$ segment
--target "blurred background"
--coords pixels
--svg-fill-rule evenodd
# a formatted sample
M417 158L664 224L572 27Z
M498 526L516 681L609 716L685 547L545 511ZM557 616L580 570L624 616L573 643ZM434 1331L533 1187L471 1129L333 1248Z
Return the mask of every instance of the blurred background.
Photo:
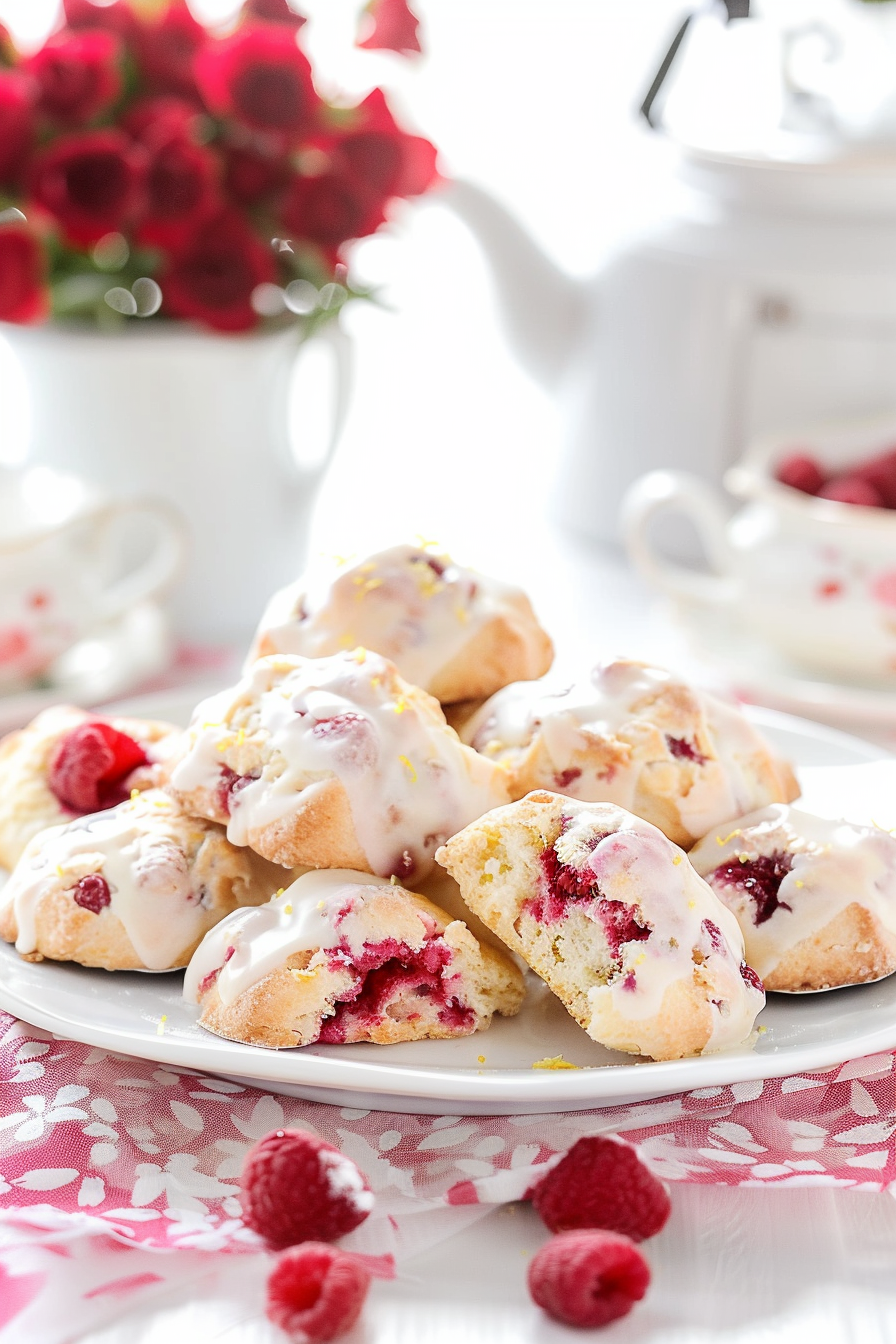
M523 583L566 633L559 643L570 660L616 650L688 660L695 652L653 608L653 591L622 556L617 518L626 485L652 467L684 468L715 484L760 431L789 435L826 418L886 415L896 406L896 250L890 249L889 145L896 126L896 5L848 0L767 0L763 3L683 6L675 0L541 0L415 0L424 55L414 60L352 47L360 7L354 0L305 0L302 40L324 95L360 98L375 84L385 88L402 123L438 146L441 173L484 189L516 219L556 273L541 272L518 239L496 233L491 260L460 216L478 210L443 187L396 207L385 229L351 246L352 276L376 290L377 302L348 304L339 319L352 347L353 379L344 430L309 523L308 552L354 552L416 534L437 540L463 559ZM292 414L298 452L319 461L330 430L332 366L311 352L293 390ZM17 363L0 344L0 459L14 466L27 454L29 415ZM58 17L54 0L0 0L0 17L25 49L37 47ZM653 109L654 131L637 110L686 16L691 24ZM783 355L782 336L793 336L794 302L788 279L810 297L830 271L832 282ZM540 353L529 338L555 321L576 328L560 377L544 330ZM223 23L235 8L224 0L190 0L197 18ZM655 267L661 247L677 252L673 298ZM510 275L500 304L492 264L503 256ZM697 148L688 174L681 171L681 143ZM235 543L245 552L265 542L251 531ZM641 269L633 282L618 260L634 256ZM689 555L689 544L670 534L673 553ZM593 281L604 267L613 273L612 287ZM505 304L517 310L517 333L508 326ZM541 312L546 289L557 313ZM731 158L747 170L725 176ZM762 283L741 283L752 266ZM681 315L701 315L692 330Z

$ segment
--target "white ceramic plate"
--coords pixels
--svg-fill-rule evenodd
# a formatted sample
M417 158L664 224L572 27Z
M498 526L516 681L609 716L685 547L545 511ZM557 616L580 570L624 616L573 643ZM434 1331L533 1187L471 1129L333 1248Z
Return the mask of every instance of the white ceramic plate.
M650 1062L611 1052L592 1042L539 980L531 975L525 1009L515 1019L497 1019L488 1032L460 1040L379 1047L370 1045L308 1047L290 1051L272 1051L211 1037L196 1025L196 1010L181 1001L181 974L112 973L47 962L31 965L5 944L0 949L0 1006L47 1030L103 1048L247 1081L278 1091L343 1105L422 1113L509 1114L585 1109L660 1096L683 1090L817 1069L896 1046L896 975L875 984L807 997L772 996L759 1021L764 1028L754 1048L674 1062ZM837 770L885 759L878 749L834 731L768 711L750 714L784 753L806 772L807 781L829 804ZM130 702L126 711L182 720L188 708L182 694ZM458 891L446 876L425 887L440 903L460 911ZM572 1070L535 1070L533 1062L558 1055L579 1068ZM896 793L896 762L869 767L876 772L891 767ZM850 811L850 789L844 788L843 811Z

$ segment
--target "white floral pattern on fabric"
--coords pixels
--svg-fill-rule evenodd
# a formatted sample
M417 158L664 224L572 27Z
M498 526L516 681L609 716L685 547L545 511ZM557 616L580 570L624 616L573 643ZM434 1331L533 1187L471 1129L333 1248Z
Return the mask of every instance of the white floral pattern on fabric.
M847 1186L876 1191L896 1186L896 1093L893 1054L872 1056L820 1073L701 1089L677 1096L589 1112L504 1117L412 1116L339 1107L267 1094L251 1087L59 1040L0 1013L0 1154L0 1328L15 1317L17 1328L44 1321L44 1300L61 1286L92 1302L181 1281L181 1261L205 1252L259 1253L259 1239L241 1223L237 1181L246 1151L273 1128L305 1128L334 1144L363 1169L377 1198L373 1214L344 1244L358 1251L402 1256L429 1244L448 1237L495 1204L521 1198L570 1145L584 1134L619 1133L635 1144L655 1172L665 1180L732 1185ZM153 1268L128 1271L115 1245L154 1251ZM59 1239L79 1247L71 1256L45 1253ZM41 1340L62 1339L47 1327ZM157 1255L177 1248L179 1256Z

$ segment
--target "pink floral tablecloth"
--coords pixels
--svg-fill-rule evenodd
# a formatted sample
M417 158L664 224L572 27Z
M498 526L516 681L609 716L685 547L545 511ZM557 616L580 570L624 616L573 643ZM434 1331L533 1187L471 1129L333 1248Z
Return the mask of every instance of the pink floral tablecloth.
M245 1151L271 1129L287 1126L310 1129L338 1146L364 1170L376 1195L375 1211L344 1244L359 1251L403 1259L453 1234L496 1204L520 1198L547 1166L584 1133L623 1133L665 1180L732 1185L834 1185L876 1191L896 1186L894 1054L876 1055L821 1073L707 1088L655 1101L585 1112L504 1117L412 1116L344 1108L282 1097L194 1072L118 1055L57 1038L0 1013L0 1333L9 1344L60 1344L102 1324L143 1295L156 1295L196 1275L211 1252L261 1256L260 1243L239 1219L238 1178Z

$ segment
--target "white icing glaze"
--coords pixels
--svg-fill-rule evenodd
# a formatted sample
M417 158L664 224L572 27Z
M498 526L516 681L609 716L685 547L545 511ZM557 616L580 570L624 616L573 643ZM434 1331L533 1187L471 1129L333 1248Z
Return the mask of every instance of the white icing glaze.
M320 870L306 873L265 905L235 911L208 932L189 963L184 980L184 998L191 1003L200 1003L200 987L209 975L220 969L216 984L222 1003L226 1006L296 953L336 946L344 935L336 923L348 900L375 887L391 885L383 879L349 870Z
M399 545L353 563L327 563L273 596L264 612L253 646L257 650L263 641L266 650L318 658L358 646L377 651L395 663L403 678L427 690L440 670L453 660L480 627L506 608L508 597L518 597L521 590L456 564L450 557L430 547Z
M36 917L41 901L52 889L76 887L80 876L99 872L109 885L111 912L120 920L138 956L149 970L169 970L179 955L200 936L209 918L193 888L182 836L183 819L169 798L162 791L151 790L110 810L86 816L67 824L46 829L31 841L2 892L1 901L14 907L17 930L16 948L21 954L37 951Z
M318 781L335 775L348 795L356 836L374 872L421 875L431 867L433 853L442 841L507 797L502 772L460 742L446 725L436 703L413 698L390 664L378 655L359 650L316 660L283 656L260 659L237 687L199 705L189 732L190 749L172 773L172 787L187 793L197 788L216 789L235 742L233 723L238 717L244 738L259 742L267 764L260 775L232 795L227 837L237 845L247 845L251 832L297 812L305 803L302 791L314 789Z
M647 938L620 944L622 967L608 984L590 989L588 997L595 1014L609 1001L613 1012L632 1022L656 1016L661 1011L664 995L676 982L693 983L695 970L694 949L698 951L701 972L711 983L706 997L713 1011L713 1030L706 1051L727 1049L743 1043L751 1034L755 1017L764 1005L764 995L743 979L740 969L744 959L744 941L736 920L691 866L683 851L652 825L617 807L603 806L597 813L589 806L572 803L563 811L572 819L554 846L559 859L580 871L593 873L604 900L620 902L638 911L638 923L653 930Z
M633 757L628 766L617 764L604 778L585 769L577 779L563 781L563 773L596 737L635 746L652 720L652 708L657 699L679 688L693 701L718 757L694 770L691 788L678 800L681 820L693 836L702 835L720 819L739 815L760 803L752 777L751 758L769 752L765 742L738 709L686 684L666 670L634 662L619 660L596 665L588 680L563 687L540 681L514 683L495 694L464 727L461 738L490 759L512 765L527 749L538 732L557 776L552 785L570 796L589 801L608 801L631 810L644 761ZM676 760L669 749L668 761Z
M821 818L785 805L773 805L740 819L735 830L713 830L691 851L691 861L737 918L743 933L749 962L762 978L768 976L785 954L797 944L817 933L852 904L859 904L875 916L888 931L896 936L896 838L885 830ZM753 922L757 906L745 890L711 877L718 867L777 853L792 855L792 866L780 883L777 898L780 903L760 925Z

